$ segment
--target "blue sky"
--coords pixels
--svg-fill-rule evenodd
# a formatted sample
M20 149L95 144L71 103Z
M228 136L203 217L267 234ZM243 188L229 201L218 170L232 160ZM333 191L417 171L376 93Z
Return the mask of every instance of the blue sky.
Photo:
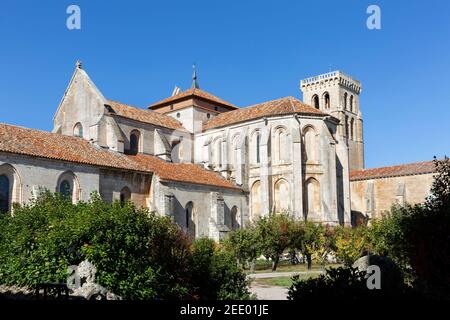
M361 107L364 119L366 167L371 167L432 159L434 155L442 157L450 151L450 4L447 0L409 1L320 1L232 1L133 1L79 1L37 1L1 0L0 8L0 121L40 129L51 130L53 115L68 83L77 59L81 59L85 69L106 97L142 107L170 95L175 85L189 88L193 62L197 62L200 87L237 105L243 106L290 95L300 98L299 80L337 68L362 81ZM366 29L366 9L371 4L379 5L382 13L382 30ZM66 9L71 3L81 7L81 30L67 30L66 25Z

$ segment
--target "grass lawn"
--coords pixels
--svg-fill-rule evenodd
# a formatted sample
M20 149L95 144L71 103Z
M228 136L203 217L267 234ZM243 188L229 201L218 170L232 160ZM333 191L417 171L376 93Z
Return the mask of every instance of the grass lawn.
M273 278L255 279L251 283L254 284L266 286L278 286L285 287L287 288L291 286L292 282L292 278L290 277L277 277ZM301 280L305 280L309 278L314 278L319 276L320 272L316 271L312 271L308 274L300 274L299 277Z

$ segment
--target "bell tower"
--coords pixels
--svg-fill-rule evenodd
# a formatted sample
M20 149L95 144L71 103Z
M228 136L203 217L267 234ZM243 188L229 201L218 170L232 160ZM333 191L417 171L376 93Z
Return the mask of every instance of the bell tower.
M363 125L362 114L360 110L359 96L361 91L361 83L340 71L334 71L327 73L301 80L300 87L303 94L303 102L331 115L340 120L338 130L338 134L347 141L349 148L349 154L350 170L364 169L364 154Z

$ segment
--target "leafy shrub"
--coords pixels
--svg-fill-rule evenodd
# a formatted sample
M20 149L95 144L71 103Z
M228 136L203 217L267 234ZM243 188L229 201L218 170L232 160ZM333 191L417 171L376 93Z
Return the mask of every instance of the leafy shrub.
M182 230L167 217L160 217L143 209L138 209L130 203L123 205L118 202L111 204L103 202L97 194L88 202L81 202L75 205L58 195L47 192L28 205L15 208L13 216L5 215L0 218L0 284L32 287L43 282L67 282L67 267L87 259L97 267L97 282L111 291L127 299L188 299L192 298L207 299L212 297L223 298L246 298L245 274L237 267L234 257L216 249L211 251L191 247L191 243ZM211 280L214 286L210 288L210 283L198 281L199 278ZM203 269L199 266L209 266Z
M210 239L203 238L195 240L192 247L192 254L190 262L190 268L192 276L192 281L194 289L193 293L196 298L208 300L227 299L249 299L250 295L247 289L247 284L246 276L237 265L235 258L232 252L227 251L222 247L216 245L214 241Z
M450 161L447 157L445 160L439 161L435 160L436 174L431 190L431 195L423 204L399 206L394 206L384 218L375 223L370 233L371 241L374 252L381 254L386 254L402 267L403 271L409 276L410 283L421 293L435 297L450 297Z
M399 286L402 289L391 290L391 288L372 289L368 289L365 271L360 271L356 268L348 267L328 268L325 274L322 274L318 277L304 280L300 280L298 275L293 277L293 283L288 292L288 299L296 301L301 300L350 300L382 298L391 298L402 297L404 293L404 285Z
M363 226L360 226L355 228L345 227L336 227L335 232L335 241L336 255L339 260L347 266L351 266L358 258L362 256L363 252L367 249L368 245L367 236L367 228Z

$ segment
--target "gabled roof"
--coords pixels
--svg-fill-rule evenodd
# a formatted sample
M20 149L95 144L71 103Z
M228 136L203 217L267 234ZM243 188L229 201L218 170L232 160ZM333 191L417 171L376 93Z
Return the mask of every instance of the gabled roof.
M427 174L435 172L435 166L433 161L427 161L425 162L421 162L406 164L397 165L384 167L374 168L350 171L350 181L365 180L370 179L391 177L412 175Z
M165 99L153 104L148 107L150 109L156 109L160 107L190 98L197 98L218 104L225 107L232 109L236 109L239 108L230 103L209 93L198 88L192 88L178 94Z
M0 124L0 151L37 157L78 163L106 167L139 171L145 171L145 168L141 168L124 155L120 153L107 150L97 146L82 138L48 132L4 124Z
M217 128L250 120L266 117L290 114L298 114L318 116L328 116L328 115L311 106L307 105L293 97L289 95L289 97L282 98L258 104L228 112L223 113L208 121L203 126L203 130Z
M186 130L179 121L169 116L149 110L142 109L137 107L135 107L112 100L108 100L106 105L111 107L110 113L117 116L146 123L152 124L158 126L165 127L170 129L187 131Z
M234 184L228 181L215 172L206 170L197 165L191 164L182 164L170 163L151 155L127 155L99 147L82 138L75 137L15 126L0 123L0 152L24 155L35 157L69 162L108 168L118 169L130 171L154 173L164 181L171 181L188 183L211 186L239 190Z

